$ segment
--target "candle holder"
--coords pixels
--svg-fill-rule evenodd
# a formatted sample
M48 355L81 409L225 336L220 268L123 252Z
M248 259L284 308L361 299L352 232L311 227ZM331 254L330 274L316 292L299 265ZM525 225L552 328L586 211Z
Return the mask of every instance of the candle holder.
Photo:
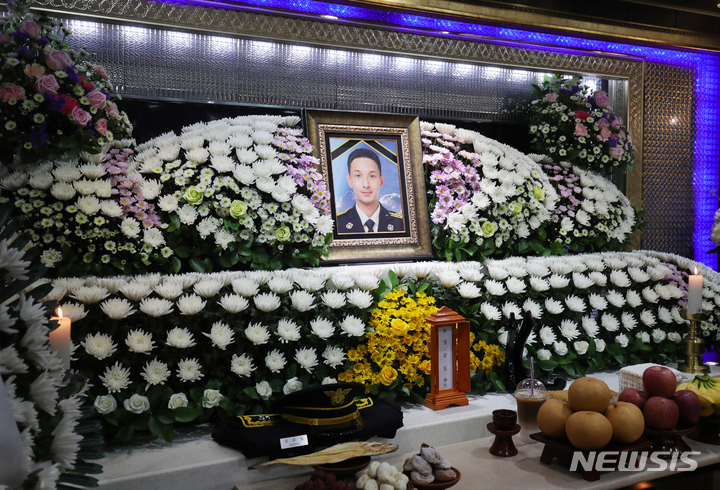
M710 371L709 367L703 363L702 355L705 350L705 341L698 336L698 330L701 322L708 319L709 315L703 312L695 313L689 313L687 309L680 310L680 316L685 319L690 321L689 331L688 335L685 339L686 351L685 362L678 365L677 369L682 372L693 374L704 374Z

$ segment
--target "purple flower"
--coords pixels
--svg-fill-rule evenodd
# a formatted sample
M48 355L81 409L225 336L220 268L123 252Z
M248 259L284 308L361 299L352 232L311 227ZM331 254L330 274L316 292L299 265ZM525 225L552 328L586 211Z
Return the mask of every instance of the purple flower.
M21 31L15 31L10 34L10 35L15 37L20 38L24 40L29 40L30 37L28 33Z
M45 131L47 124L44 122L40 124L33 127L31 131L30 138L31 143L33 148L39 148L44 146L47 135Z

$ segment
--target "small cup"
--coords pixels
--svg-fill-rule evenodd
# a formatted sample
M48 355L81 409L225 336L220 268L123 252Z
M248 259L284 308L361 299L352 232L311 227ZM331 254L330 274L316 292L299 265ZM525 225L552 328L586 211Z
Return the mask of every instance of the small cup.
M492 411L492 418L493 422L497 430L513 430L517 422L517 413L512 410L502 409Z

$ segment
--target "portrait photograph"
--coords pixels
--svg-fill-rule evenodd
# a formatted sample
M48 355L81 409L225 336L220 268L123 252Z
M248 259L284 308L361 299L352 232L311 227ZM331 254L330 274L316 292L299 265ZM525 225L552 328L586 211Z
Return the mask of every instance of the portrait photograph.
M306 122L309 138L321 163L321 172L331 195L330 203L334 227L328 263L395 259L419 259L432 257L419 135L419 120L416 116L372 114L334 111L306 111Z

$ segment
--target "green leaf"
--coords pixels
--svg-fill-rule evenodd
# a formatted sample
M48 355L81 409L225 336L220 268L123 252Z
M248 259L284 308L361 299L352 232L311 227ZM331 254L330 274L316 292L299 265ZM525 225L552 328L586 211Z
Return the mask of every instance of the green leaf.
M173 429L172 425L168 425L164 424L154 417L151 417L149 421L148 426L151 432L160 438L168 442L172 442L173 436Z
M545 371L551 372L558 366L558 362L557 362L553 360L542 360L538 362L537 361L536 365L539 365L540 368Z
M246 387L243 391L246 395L255 400L259 400L260 399L257 393L257 390L253 387Z
M187 258L189 257L191 252L191 248L187 246L180 246L173 250L177 256L181 258Z
M79 146L78 142L74 139L68 136L61 136L53 140L53 146L63 149L71 149Z
M176 421L181 422L190 422L194 420L201 414L202 414L202 410L190 408L191 407L181 407L173 410L173 414Z
M611 343L613 344L607 344L606 349L606 350L610 355L615 356L621 356L622 354L622 349L620 345L616 343Z
M206 272L210 272L211 271L206 271L205 267L205 263L204 260L193 257L194 258L190 258L189 263L192 269L198 272L202 273Z
M394 289L397 285L398 284L398 280L397 276L394 272L393 270L388 270L388 276L390 280L390 289Z
M61 482L88 488L94 488L99 486L97 479L89 476L83 475L66 473L62 473L59 477L59 481Z
M130 424L124 426L116 433L115 438L123 442L127 442L131 439L134 434L135 430Z
M172 424L175 420L174 416L172 411L168 409L162 409L157 411L156 416L159 421L163 424Z

